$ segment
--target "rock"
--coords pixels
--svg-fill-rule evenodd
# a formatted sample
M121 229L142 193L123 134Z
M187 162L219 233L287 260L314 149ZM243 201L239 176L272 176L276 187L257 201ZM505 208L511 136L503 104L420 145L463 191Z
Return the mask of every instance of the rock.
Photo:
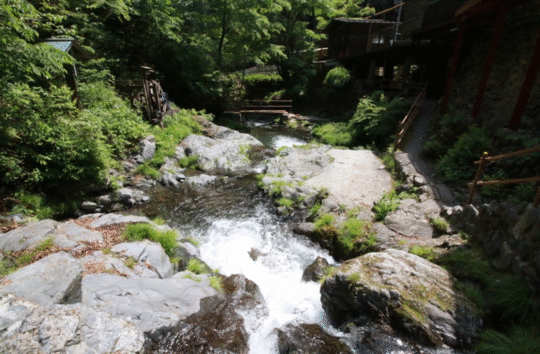
M456 282L446 270L419 257L409 253L392 249L382 252L370 253L343 263L333 277L327 278L321 287L321 301L333 325L338 326L348 322L352 322L361 315L369 315L373 320L386 319L392 326L433 345L448 345L454 347L468 346L475 337L481 325L474 305L455 289Z
M175 257L179 258L178 269L180 271L187 269L188 263L190 259L195 259L200 260L201 255L198 249L194 245L189 242L181 242L175 250Z
M126 188L121 188L116 192L117 196L118 199L122 202L124 202L132 198L134 193L132 189Z
M152 159L155 153L156 149L156 144L155 139L153 135L151 135L143 139L139 144L140 150L140 154L135 157L136 162L140 164L144 163L144 162Z
M97 242L103 241L103 237L101 233L87 229L72 222L66 222L58 225L57 229L54 234L54 244L60 247L69 248L73 248L78 246L84 243L88 243Z
M286 177L294 176L299 179L305 176L312 177L322 173L324 169L330 165L331 159L326 153L330 150L330 146L320 146L320 147L309 149L305 149L292 147L284 149L282 152L286 151L287 155L272 158L267 161L267 174L278 175L282 174Z
M127 277L134 278L159 278L159 275L154 271L150 269L143 263L136 263L132 266L123 259L118 258L109 254L105 254L101 251L96 251L80 259L81 264L88 270L89 274L96 274L113 271L116 274L120 274Z
M78 207L83 210L92 212L93 211L98 208L98 204L90 201L85 201Z
M305 324L295 325L289 324L283 329L278 329L278 346L279 354L294 354L298 353L321 354L353 354L352 350L338 338L326 333L318 324Z
M177 160L179 160L187 156L186 155L184 148L181 146L177 146L175 150L175 156Z
M248 343L249 335L244 326L244 318L238 312L246 313L254 310L257 316L266 316L268 312L261 294L257 285L242 275L233 275L223 280L224 295L219 295L202 299L200 311L190 316L184 321L187 325L158 343L158 348L174 348L177 353L248 353L249 349Z
M413 182L414 186L420 187L426 185L426 181L424 177L420 175L416 174L414 175L413 176Z
M250 257L253 261L257 261L257 259L261 256L267 255L266 254L256 249L252 248L251 249L248 253Z
M386 243L396 236L396 232L393 231L381 223L376 223L374 224L373 225L373 229L376 233L376 236L378 243Z
M330 196L322 201L322 204L323 208L327 211L334 211L339 209L339 205L335 197Z
M315 226L313 223L307 222L303 222L295 225L293 229L293 232L303 235L307 236L311 236L315 231Z
M179 185L179 183L175 176L172 173L168 172L164 172L161 176L161 183L166 187L170 187L177 188Z
M81 301L81 282L83 269L78 260L65 252L58 252L20 269L6 277L0 289L0 295L11 293L15 295L37 303L44 306L49 306L55 304L67 304L76 303Z
M13 214L6 217L6 220L9 221L17 223L24 223L26 220L25 216L21 214Z
M216 295L217 291L211 287L207 279L200 282L182 278L177 275L166 279L136 278L125 278L120 276L108 274L89 274L82 281L82 303L97 310L101 310L127 320L131 319L140 329L151 337L155 335L161 335L161 332L175 326L182 320L200 310L199 303L202 298Z
M425 202L419 203L412 199L405 199L397 209L386 216L384 223L388 228L397 233L408 237L431 238L433 237L433 229L426 218L426 214L435 213L441 209L437 205L432 199Z
M106 206L112 203L112 199L110 195L103 195L99 197L98 198L98 202L102 205Z
M204 174L202 174L202 175L190 177L186 181L191 184L201 185L205 185L214 182L214 181L219 178L216 176L212 176Z
M105 312L97 311L80 304L63 306L59 305L48 308L43 307L8 294L0 299L0 353L90 353L94 354L117 353L140 353L144 343L144 335L141 330L130 321L116 318Z
M152 223L147 217L130 215L124 216L126 215L114 214L104 214L96 219L89 227L96 228L111 225L130 223Z
M52 236L58 224L56 221L47 219L37 222L28 224L3 234L0 238L0 249L6 252L13 252L35 247L37 246L48 238Z
M312 281L317 282L325 276L325 272L329 265L328 261L324 258L319 256L315 260L315 261L306 268L303 273L302 280L307 282Z
M173 274L173 269L168 256L167 255L160 244L151 242L147 240L137 242L133 242L117 244L111 248L111 252L121 254L127 257L133 257L136 261L147 265L152 270L156 272L162 279L171 277Z
M154 186L156 185L156 181L151 179L146 179L144 178L134 182L135 187L145 190L149 189Z
M262 146L262 143L249 135L237 133L215 135L221 138L214 139L198 135L190 135L181 142L188 156L198 155L197 165L202 171L228 175L240 175L248 173L252 171L251 162L246 154L246 149L252 146ZM225 135L227 139L220 137Z

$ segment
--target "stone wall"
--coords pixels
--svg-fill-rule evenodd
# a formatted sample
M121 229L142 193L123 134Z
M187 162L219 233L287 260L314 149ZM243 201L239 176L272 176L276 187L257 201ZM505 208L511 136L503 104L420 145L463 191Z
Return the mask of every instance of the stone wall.
M496 60L488 84L482 109L481 118L485 127L502 127L509 122L517 100L540 30L540 0L534 0L528 4L521 6L511 11L507 16L503 36L500 42ZM489 24L482 27L475 27L467 31L467 39L462 54L462 59L452 89L450 100L450 104L471 113L480 80L482 69L488 53L491 39L493 33L495 18ZM524 129L538 128L540 121L540 74L536 81L520 127Z
M479 243L496 268L502 271L512 271L520 273L525 277L532 289L540 290L540 207L535 207L531 204L524 203L517 205L506 202L494 202L478 206L468 205L464 207L458 206L443 208L443 214L452 224L453 228L462 230L469 234L473 240Z

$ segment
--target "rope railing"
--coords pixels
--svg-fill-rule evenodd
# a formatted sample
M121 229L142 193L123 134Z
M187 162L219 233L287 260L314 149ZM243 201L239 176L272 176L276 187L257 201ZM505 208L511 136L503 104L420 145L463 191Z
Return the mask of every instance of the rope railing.
M415 118L419 113L425 99L427 91L427 86L425 86L416 99L412 105L409 111L406 115L403 120L399 122L398 129L398 133L397 133L394 145L394 152L398 148L407 132L407 131Z
M502 160L514 157L518 157L530 154L536 152L540 152L540 146L537 146L529 148L510 153L495 156L491 156L486 152L481 156L480 160L474 162L474 165L479 165L473 181L474 182L468 183L470 190L466 204L470 204L478 186L486 186L512 184L519 184L533 182L537 182L538 186L536 195L533 202L534 207L537 207L540 203L540 176L536 176L523 178L518 178L503 180L480 181L485 167L489 162L501 161Z

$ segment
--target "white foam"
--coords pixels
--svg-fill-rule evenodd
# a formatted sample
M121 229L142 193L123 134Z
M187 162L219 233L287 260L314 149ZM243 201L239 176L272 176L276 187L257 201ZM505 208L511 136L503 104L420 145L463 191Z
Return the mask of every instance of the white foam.
M306 145L308 143L306 141L301 139L289 136L280 135L275 137L272 140L272 148L277 149L284 146L289 147L293 147L294 145L303 146L301 145Z
M219 268L222 275L243 274L258 285L269 309L269 316L264 318L255 318L248 314L245 317L247 329L250 333L250 353L264 354L277 352L277 335L274 330L290 322L307 323L317 323L326 328L329 327L320 302L319 283L301 281L303 269L318 256L323 256L333 263L333 259L324 251L295 236L264 210L260 208L257 217L240 220L224 219L215 220L205 234L200 247L202 259L213 268ZM247 253L254 247L263 253L255 262Z

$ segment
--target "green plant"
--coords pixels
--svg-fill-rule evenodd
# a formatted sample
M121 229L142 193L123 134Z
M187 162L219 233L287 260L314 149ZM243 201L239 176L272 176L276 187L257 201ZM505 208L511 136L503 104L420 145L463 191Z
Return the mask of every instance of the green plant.
M355 283L359 282L361 278L359 274L357 273L352 273L347 277L347 281L352 282L350 283Z
M407 244L407 241L403 239L399 241L398 244L399 245L403 245Z
M153 225L145 223L140 223L136 224L131 224L127 226L124 232L124 236L127 241L140 241L144 239L148 239L158 243L162 246L164 250L169 257L173 257L173 250L177 247L177 243L176 239L177 235L174 230L162 231L155 229Z
M318 214L322 206L320 203L316 203L311 207L310 212L311 215L314 216Z
M181 277L184 279L190 279L197 282L201 282L202 280L201 278L196 276L196 275L189 273L187 273Z
M474 281L487 285L491 283L493 276L489 263L486 258L478 247L475 247L470 249L456 249L446 253L444 253L435 260L436 263L442 266L450 272L454 276L459 279Z
M187 270L188 270L193 273L198 274L204 274L209 273L205 264L198 260L198 259L193 258L188 261Z
M295 202L291 200L286 198L281 198L276 201L278 205L288 208L292 207L294 203Z
M222 291L223 293L223 279L219 276L216 275L209 278L210 285L216 290L221 293Z
M128 268L133 269L137 263L135 259L135 258L131 257L131 256L124 260L124 263Z
M198 155L193 155L189 156L186 156L178 160L178 164L182 167L185 168L189 168L196 169L198 166Z
M333 224L334 220L334 216L331 214L324 214L318 218L315 222L315 229L319 230L324 226L329 226Z
M316 125L312 130L312 134L319 138L323 143L335 146L344 146L349 147L353 145L353 132L350 128L348 124L344 123L329 123L321 125Z
M196 247L199 247L200 245L200 244L197 240L192 237L187 237L186 240L190 243Z
M135 169L134 173L137 174L141 174L145 176L151 177L153 179L158 180L160 176L160 172L155 168L149 165L149 163L143 163L145 164L140 165Z
M156 217L152 220L155 224L160 225L164 225L166 224L166 220L161 217Z
M323 84L327 86L339 89L345 88L351 80L351 76L349 72L346 68L339 66L329 70L324 80Z
M348 218L345 222L340 229L337 240L340 245L349 252L354 251L357 241L365 241L369 242L368 238L373 235L372 224L366 221L353 218Z
M538 299L533 293L527 284L525 280L518 276L512 275L507 275L497 279L493 280L488 288L489 298L493 305L502 312L502 318L507 319L515 320L521 323L538 323L540 320L540 309L538 305Z
M388 214L394 211L399 207L400 203L400 195L397 194L395 190L391 190L390 192L384 193L382 198L374 205L373 210L375 213L375 220L381 221L385 219Z
M441 233L447 232L449 230L450 226L450 225L447 221L442 218L438 217L434 217L429 219L430 224L435 228L435 230Z
M102 253L106 254L110 254L111 252L111 248L109 247L105 248L104 248L100 251L102 251Z
M54 238L52 237L50 237L40 243L36 248L36 251L41 252L45 251L52 248L54 245Z
M424 246L414 245L409 249L409 253L414 254L430 261L434 260L436 256L436 254L433 249L434 248Z
M523 354L540 353L540 330L536 327L513 327L508 334L505 334L491 329L484 332L481 337L480 342L475 348L478 354Z

